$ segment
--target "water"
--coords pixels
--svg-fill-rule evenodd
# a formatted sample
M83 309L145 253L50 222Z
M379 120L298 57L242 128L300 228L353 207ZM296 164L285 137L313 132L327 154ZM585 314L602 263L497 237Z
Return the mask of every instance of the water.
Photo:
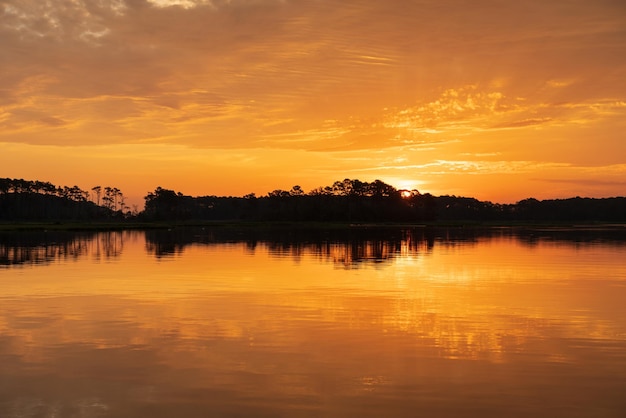
M371 228L345 231L261 230L229 230L219 228L95 233L0 233L0 417L560 417L626 417L626 232L622 229L592 230L448 230Z

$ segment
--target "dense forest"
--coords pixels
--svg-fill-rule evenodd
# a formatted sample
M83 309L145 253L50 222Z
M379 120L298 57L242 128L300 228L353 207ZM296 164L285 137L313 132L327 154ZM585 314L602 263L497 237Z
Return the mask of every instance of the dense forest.
M449 196L435 196L415 190L399 190L379 180L368 182L352 179L346 179L306 192L297 185L288 190L275 190L264 196L248 195L242 197L212 196L194 197L159 187L145 196L145 207L142 211L127 206L125 197L119 188L95 186L86 192L78 187L56 186L48 182L3 178L0 182L0 222L63 221L131 221L154 222L243 221L347 222L351 223L382 222L423 223L438 222L626 222L626 197L618 197L597 199L576 197L567 199L539 200L531 198L512 204L499 204L467 197Z

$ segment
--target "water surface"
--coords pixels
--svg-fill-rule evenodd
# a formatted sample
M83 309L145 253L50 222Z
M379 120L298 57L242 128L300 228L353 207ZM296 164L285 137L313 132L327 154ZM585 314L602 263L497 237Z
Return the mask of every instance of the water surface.
M345 231L261 230L227 230L218 228L96 233L7 233L0 235L0 417L8 417L450 417L623 417L626 410L626 240L624 230L452 230L366 228Z

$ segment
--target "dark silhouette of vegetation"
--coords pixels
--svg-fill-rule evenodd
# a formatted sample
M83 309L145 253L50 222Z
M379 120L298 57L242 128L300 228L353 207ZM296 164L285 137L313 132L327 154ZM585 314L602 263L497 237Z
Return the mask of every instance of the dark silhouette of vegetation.
M416 190L399 190L379 180L370 183L357 180L345 179L330 186L319 187L307 193L297 184L289 190L276 189L261 197L250 194L241 198L212 196L192 197L170 190L159 188L146 196L146 205L142 217L147 220L205 221L216 220L336 222L389 222L426 223L435 221L450 222L626 222L626 197L595 199L578 197L569 199L546 200L526 199L514 204L499 204L467 197L447 196L434 196L428 193L423 194Z
M539 201L533 198L525 199L514 204L496 204L471 198L451 196L441 196L436 198L437 204L437 219L441 221L472 221L531 222L553 223L566 222L626 222L626 198L622 197L602 198L598 199L577 197L566 199L552 199Z
M89 193L76 186L58 187L48 182L4 178L0 180L0 221L8 222L41 221L100 221L189 222L225 221L290 222L395 223L468 222L476 223L489 222L513 223L518 222L536 223L581 222L626 222L626 198L618 197L597 199L576 197L568 199L538 200L530 198L513 204L499 204L467 197L449 196L435 196L415 190L399 190L379 180L368 182L352 179L337 181L331 185L316 188L307 193L297 184L289 190L276 189L259 198L253 193L241 197L223 196L206 196L194 197L159 187L145 196L145 209L141 212L129 210L124 194L116 187L94 186Z
M101 186L92 187L93 195L77 186L56 186L50 182L32 181L21 179L0 178L0 221L20 221L25 222L42 221L92 221L123 220L131 215L124 203L124 198L120 189L107 187L100 206Z
M320 187L306 194L298 184L288 190L276 189L261 197L250 194L241 198L212 196L194 197L186 196L171 190L159 188L145 196L146 203L142 218L148 220L175 220L179 221L204 220L288 221L327 222L410 222L435 220L436 202L430 194L420 194L417 190L409 191L401 191L379 180L370 183L347 179L335 182L332 186Z

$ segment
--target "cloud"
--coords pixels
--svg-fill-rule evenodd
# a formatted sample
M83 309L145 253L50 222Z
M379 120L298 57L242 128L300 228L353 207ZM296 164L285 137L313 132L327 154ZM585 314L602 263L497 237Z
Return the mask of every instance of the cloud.
M534 126L543 124L551 122L554 119L550 118L536 118L534 119L527 119L509 122L500 123L494 126L494 128L518 128L523 127Z
M159 144L225 154L226 150L303 153L323 170L380 166L437 164L437 172L476 172L505 170L483 155L494 154L524 173L540 167L519 165L513 161L577 164L586 161L614 162L620 155L626 108L626 68L623 6L612 3L575 0L566 3L535 0L515 3L483 2L470 6L460 1L377 1L185 0L4 0L0 5L0 142L100 147L109 144Z
M432 101L414 106L389 112L384 123L386 128L398 129L419 134L424 133L438 133L445 129L453 129L461 127L479 127L477 121L485 118L489 119L496 115L510 110L511 105L506 103L503 93L495 91L480 91L475 85L452 89L447 89L439 97Z
M593 179L576 178L566 179L562 178L558 179L552 178L534 178L533 180L551 183L561 183L577 185L591 186L595 187L599 186L622 187L626 186L626 181L622 180L615 180Z

